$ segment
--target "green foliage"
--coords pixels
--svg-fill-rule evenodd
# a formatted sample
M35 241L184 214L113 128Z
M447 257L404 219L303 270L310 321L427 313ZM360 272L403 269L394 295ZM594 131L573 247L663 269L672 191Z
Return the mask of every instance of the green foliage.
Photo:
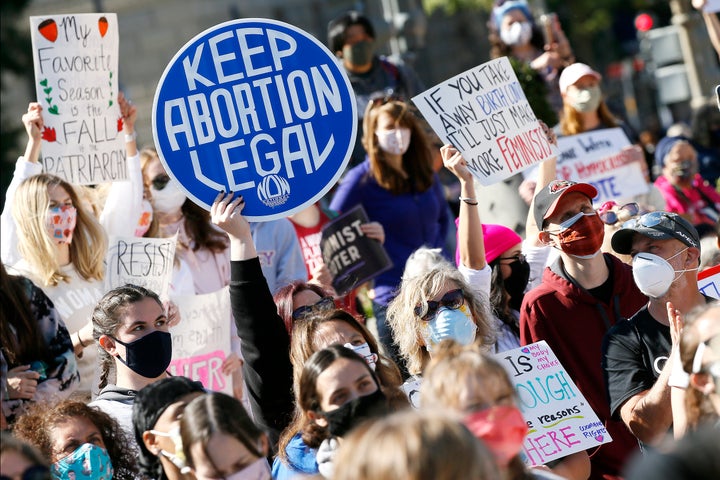
M455 14L464 10L473 10L490 11L494 0L422 0L422 4L425 11L429 15L438 10L443 10L446 14L451 15Z
M557 114L552 108L547 99L547 87L545 83L538 73L525 62L512 57L508 57L520 84L536 117L544 122L551 128L557 124L559 120Z

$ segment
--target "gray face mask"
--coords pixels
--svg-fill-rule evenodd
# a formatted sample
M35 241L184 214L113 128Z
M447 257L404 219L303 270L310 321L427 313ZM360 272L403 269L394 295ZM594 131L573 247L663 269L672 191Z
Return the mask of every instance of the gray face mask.
M364 40L352 45L345 45L343 48L343 58L352 65L359 66L366 65L372 61L375 49L374 41L370 40Z

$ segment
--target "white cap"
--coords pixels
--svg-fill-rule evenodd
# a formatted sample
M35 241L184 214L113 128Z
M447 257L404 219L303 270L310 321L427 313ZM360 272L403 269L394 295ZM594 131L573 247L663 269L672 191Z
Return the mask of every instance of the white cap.
M568 87L576 83L581 78L588 75L593 76L599 81L602 78L600 74L584 63L574 63L563 70L559 79L559 84L560 92L564 94L567 90Z

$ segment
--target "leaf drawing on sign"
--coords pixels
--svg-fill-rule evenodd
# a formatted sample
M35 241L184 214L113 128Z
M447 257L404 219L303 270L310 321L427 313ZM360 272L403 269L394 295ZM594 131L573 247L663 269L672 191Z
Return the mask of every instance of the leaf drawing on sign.
M55 42L57 38L58 34L58 30L56 22L52 19L47 19L49 20L45 20L39 24L38 29L41 35L45 38L51 42Z
M48 107L48 111L52 114L57 115L59 114L59 111L57 105L54 105L49 108Z
M42 132L42 139L49 142L55 142L56 140L56 132L54 128L52 127L44 127L43 131Z
M118 132L122 131L123 127L123 120L121 116L117 121L117 130Z

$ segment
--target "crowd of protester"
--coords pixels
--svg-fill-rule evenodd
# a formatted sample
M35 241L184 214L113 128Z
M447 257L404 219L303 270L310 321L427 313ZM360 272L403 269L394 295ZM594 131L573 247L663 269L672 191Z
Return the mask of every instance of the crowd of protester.
M71 184L42 170L40 146L44 109L33 101L21 119L28 135L27 148L17 161L2 214L0 282L0 393L3 429L0 462L2 478L35 479L397 479L501 479L718 478L720 466L720 303L699 290L698 272L720 265L720 206L718 122L661 138L654 147L654 165L648 163L634 131L611 112L603 99L601 73L576 59L556 17L538 24L524 0L496 0L491 18L492 57L510 56L534 70L560 123L542 126L548 142L557 145L557 137L620 127L633 145L624 153L643 170L649 193L594 206L596 187L559 178L556 158L542 162L533 181L514 182L515 195L525 205L521 219L514 213L485 224L482 212L492 200L475 181L463 154L450 144L439 148L409 100L424 88L410 67L377 55L375 31L367 17L352 11L333 20L328 27L328 47L337 55L358 98L359 132L350 168L328 197L287 219L255 223L243 217L244 197L220 191L209 212L196 205L168 173L152 145L139 150L134 132L137 108L121 94L118 98L126 141L128 180L97 188ZM613 440L533 468L524 463L522 449L528 430L513 383L495 355L545 340ZM207 390L199 382L167 372L173 355L172 328L183 321L173 298L215 292L229 286L231 349L221 369L232 385L232 395ZM370 218L360 229L386 249L393 266L368 283L340 296L332 286L332 275L318 254L321 227L358 204ZM104 263L109 236L178 237L168 300L143 287L127 285L104 292ZM454 221L434 162L438 157L459 186L459 210ZM456 252L447 251L448 232L455 237Z

